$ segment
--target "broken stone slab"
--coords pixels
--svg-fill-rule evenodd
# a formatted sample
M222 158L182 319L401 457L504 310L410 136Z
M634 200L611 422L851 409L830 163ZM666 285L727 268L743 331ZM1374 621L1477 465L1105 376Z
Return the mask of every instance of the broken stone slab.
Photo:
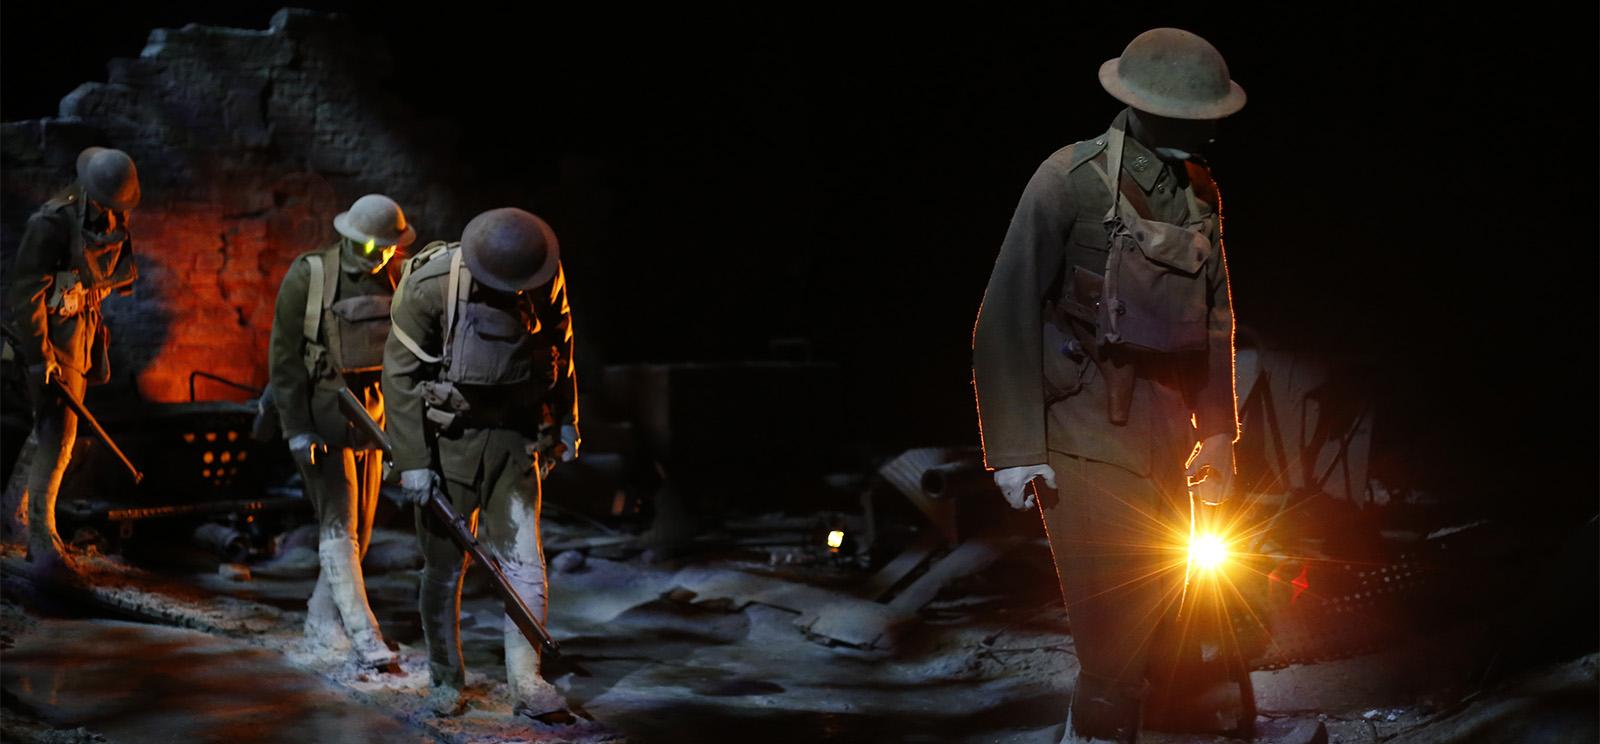
M1595 717L1594 701L1600 693L1600 654L1590 654L1571 661L1529 671L1511 679L1453 712L1393 737L1392 744L1452 744L1483 741L1595 741L1600 732Z
M682 570L674 578L675 586L694 593L697 603L720 599L728 600L727 606L730 611L739 611L753 602L800 613L810 608L821 607L844 598L839 592L775 578L726 569L707 567L690 567Z

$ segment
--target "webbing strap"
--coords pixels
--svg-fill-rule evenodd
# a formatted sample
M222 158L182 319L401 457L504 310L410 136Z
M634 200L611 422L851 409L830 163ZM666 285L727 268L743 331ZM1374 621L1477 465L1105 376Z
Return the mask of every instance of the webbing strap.
M340 263L340 245L336 244L324 251L322 263L323 269L322 299L318 312L319 317L330 309L337 295L339 276L342 271ZM330 363L335 370L344 363L340 357L343 351L340 342L340 322L330 322L326 330L327 338L326 348ZM316 341L314 337L308 340Z
M324 285L324 267L321 255L313 254L305 257L310 274L307 285L303 325L303 336L308 343L315 343L318 337L322 310L322 303L319 295Z
M471 280L470 272L463 267L463 251L459 248L452 254L447 294L446 317L441 355L448 354L453 341L454 319L456 314L458 301L468 293L466 287Z

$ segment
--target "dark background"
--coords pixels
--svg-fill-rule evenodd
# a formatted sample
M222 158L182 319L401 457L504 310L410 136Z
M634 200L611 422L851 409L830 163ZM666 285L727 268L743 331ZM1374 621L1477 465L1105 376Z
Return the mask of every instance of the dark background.
M1184 12L1125 4L1060 4L1041 12L920 11L870 20L848 5L786 12L733 8L638 15L619 6L581 15L535 10L516 16L440 3L429 14L350 3L309 3L354 14L359 25L389 37L396 61L391 86L425 115L454 119L462 134L457 153L481 178L522 183L552 201L522 205L550 216L562 238L580 336L606 361L764 358L771 337L809 337L818 357L843 364L850 412L838 435L881 451L919 443L976 443L969 368L971 323L1015 201L1036 164L1059 146L1100 133L1121 106L1100 89L1094 73L1142 29L1169 24L1198 32L1220 48L1251 100L1224 125L1211 160L1226 201L1228 245L1237 318L1280 346L1356 355L1377 389L1379 468L1392 479L1483 496L1546 516L1588 517L1596 496L1596 11L1504 4L1495 14L1452 9L1440 14L1393 3L1304 11L1258 3ZM7 4L1 21L0 118L9 121L53 114L57 100L81 82L104 79L107 58L137 55L150 28L196 22L264 29L277 3L197 5Z

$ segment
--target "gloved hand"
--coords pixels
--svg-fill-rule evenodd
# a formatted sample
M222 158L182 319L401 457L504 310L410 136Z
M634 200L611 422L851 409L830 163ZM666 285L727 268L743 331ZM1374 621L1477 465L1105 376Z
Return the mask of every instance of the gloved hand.
M1199 452L1190 461L1187 472L1189 486L1201 501L1214 506L1230 499L1234 472L1233 436L1226 434L1217 434L1209 437L1201 443Z
M581 440L577 427L570 425L563 425L560 429L559 442L551 452L562 462L571 462L577 458Z
M1033 508L1036 502L1035 495L1027 487L1030 482L1036 478L1043 478L1048 487L1056 489L1056 474L1048 464L1039 464L998 469L994 474L995 481L1010 506L1015 509L1024 509Z
M432 496L439 483L439 477L433 470L425 468L402 471L401 476L401 495L400 499L403 504L414 504L420 506L426 503Z
M328 447L322 438L314 433L304 433L293 436L289 439L288 444L292 456L299 462L306 465L315 465L321 457L325 457L328 451Z
M48 393L51 380L56 379L60 374L60 368L52 359L38 364L29 365L26 371L26 382L33 402L36 407L40 405Z

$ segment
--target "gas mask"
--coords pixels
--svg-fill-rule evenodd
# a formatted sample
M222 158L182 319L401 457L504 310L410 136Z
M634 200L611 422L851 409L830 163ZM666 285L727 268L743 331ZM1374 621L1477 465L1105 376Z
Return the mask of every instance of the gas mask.
M382 269L392 257L396 250L396 246L392 245L384 246L377 245L373 239L362 243L346 238L343 241L343 249L346 256L357 266L368 273L375 273Z

